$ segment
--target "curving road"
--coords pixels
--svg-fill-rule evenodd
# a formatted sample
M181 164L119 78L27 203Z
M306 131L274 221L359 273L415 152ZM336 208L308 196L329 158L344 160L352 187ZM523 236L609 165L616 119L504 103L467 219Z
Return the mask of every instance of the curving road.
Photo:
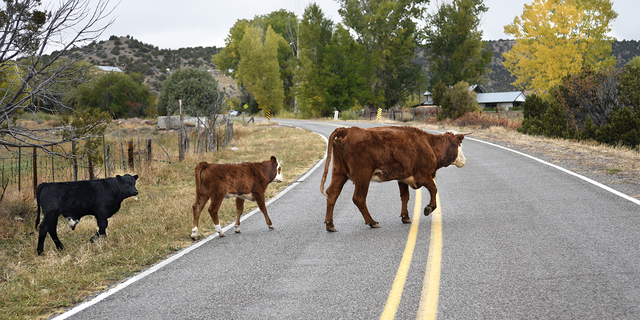
M346 184L335 210L336 233L327 233L323 225L326 201L319 191L322 168L315 169L267 205L276 230L268 231L261 214L252 215L242 223L242 234L227 233L225 238L209 237L177 253L173 257L58 317L76 319L367 319L388 318L499 319L640 319L640 201L616 194L586 180L526 156L469 137L462 143L467 162L464 168L449 167L438 170L439 212L428 217L422 216L411 225L401 224L399 191L396 182L372 184L368 196L370 212L383 228L370 229L351 200L353 184ZM327 136L339 125L368 127L374 124L276 120L282 124L300 127ZM430 199L423 188L420 211ZM416 202L416 191L411 190L410 212Z

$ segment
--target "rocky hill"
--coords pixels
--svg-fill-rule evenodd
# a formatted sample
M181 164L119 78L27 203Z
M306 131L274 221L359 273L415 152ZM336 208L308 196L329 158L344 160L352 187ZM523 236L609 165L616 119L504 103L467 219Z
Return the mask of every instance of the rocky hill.
M215 70L210 58L223 48L210 47L182 48L176 50L166 49L160 49L156 46L143 43L129 36L111 36L109 40L90 44L87 48L93 50L94 54L90 56L89 61L94 64L104 66L116 66L126 72L137 72L145 75L145 82L154 92L159 93L162 83L174 69L191 67L206 68L210 71L230 96L237 96L239 92L235 79L221 75L219 71ZM501 63L505 60L501 53L508 52L516 42L512 40L498 40L494 41L488 41L494 53L490 66L491 72L487 83L484 87L489 92L515 91L516 89L511 84L515 80ZM640 42L633 40L615 41L612 45L613 55L617 57L617 67L622 67L634 57L640 55ZM423 52L418 52L418 62L426 66L427 62Z
M211 57L219 52L221 48L211 47L180 48L176 50L159 48L150 44L146 44L129 36L111 36L108 40L89 44L86 49L92 53L88 60L93 64L103 66L115 66L126 72L136 72L145 75L145 82L154 93L159 93L162 83L172 71L188 67L205 68L210 71L219 83L221 87L225 89L229 95L235 96L239 95L236 80L222 75L219 71L215 69L211 61Z

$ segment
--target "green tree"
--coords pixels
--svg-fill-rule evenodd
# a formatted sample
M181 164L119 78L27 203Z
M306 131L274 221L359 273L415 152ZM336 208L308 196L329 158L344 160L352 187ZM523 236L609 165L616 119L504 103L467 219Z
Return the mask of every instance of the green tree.
M526 97L526 99L523 105L523 118L522 127L518 129L518 131L529 134L534 135L540 135L544 134L544 127L542 123L543 117L545 113L549 106L547 102L540 96L534 93L532 93Z
M462 81L455 84L453 88L448 89L444 95L441 102L441 108L438 114L438 118L442 119L447 118L456 119L461 117L468 112L479 112L481 111L477 103L477 97L475 92L469 89L469 83Z
M225 39L225 47L218 53L212 56L211 62L215 64L217 69L221 71L223 74L233 76L235 77L240 59L239 45L244 35L246 27L250 22L245 19L237 20L230 30L230 32Z
M258 16L254 19L255 23L264 26L271 26L274 32L282 37L286 41L280 41L278 48L278 60L280 76L283 82L284 98L284 104L287 109L292 110L294 102L295 72L298 63L296 58L298 47L298 21L295 13L282 9L270 13L266 15Z
M213 122L221 112L225 103L224 92L219 89L218 83L212 75L208 71L194 68L179 69L173 73L163 82L158 101L158 109L161 114L172 115L179 110L179 100L181 100L184 109L194 116L208 116Z
M274 32L271 26L267 27L266 32L262 28L249 25L245 28L245 33L239 47L240 59L238 67L237 76L239 83L247 87L254 96L259 105L265 110L269 110L273 114L278 113L282 108L284 97L284 91L282 79L280 77L278 59L278 47L281 42L285 42L284 38Z
M217 68L226 74L236 76L239 66L241 57L240 50L240 44L245 34L246 26L251 25L264 29L270 26L276 34L279 34L285 41L278 41L277 52L277 58L279 69L280 77L283 83L284 100L283 101L290 109L293 108L294 103L295 71L297 64L298 37L297 32L297 19L294 13L284 10L277 10L266 15L256 16L251 20L238 20L231 29L229 34L225 40L226 46L217 54L212 57L212 63L216 64Z
M631 107L636 115L640 115L640 56L636 56L626 65L622 73L618 84L619 96L619 101L622 106Z
M481 15L489 9L484 5L483 0L455 0L450 3L443 3L437 13L427 16L427 26L425 30L426 45L425 50L429 63L429 81L432 88L441 80L445 85L451 86L461 81L477 84L483 83L487 80L485 74L487 65L491 62L493 54L492 50L488 43L482 40L483 33L479 28L481 21Z
M341 6L339 12L348 31L355 35L355 40L362 46L367 60L364 64L371 68L374 76L369 81L368 87L370 91L365 101L360 101L362 105L387 108L394 106L419 89L419 85L425 81L420 66L414 61L415 53L420 36L416 22L422 20L429 0L339 0Z
M616 39L607 35L611 30L610 24L618 15L612 8L612 2L608 0L536 0L531 4L525 4L522 15L514 19L513 23L504 27L504 33L514 36L516 43L510 51L503 54L505 58L504 66L517 79L512 85L539 93L546 93L549 89L558 85L563 77L580 71L582 67L588 66L596 70L615 65L615 58L611 56L611 42Z
M596 132L596 140L605 143L612 145L620 144L629 147L638 147L640 144L640 115L634 112L631 107L625 107L611 112L608 116L607 123L601 127Z
M300 55L299 92L303 102L299 107L304 116L327 116L335 110L342 111L360 107L362 101L372 100L368 95L372 92L368 87L373 75L371 68L367 66L366 54L361 44L357 43L342 25L334 27L332 22L325 18L320 8L315 4L311 4L305 11L300 26Z
M546 111L542 117L542 122L544 135L551 137L569 138L568 133L568 124L566 115L563 111L562 107L557 100L553 100L549 102L549 106Z
M69 102L75 105L76 109L96 109L108 112L113 119L144 115L144 110L151 107L151 99L152 95L149 89L141 83L136 81L130 76L121 72L111 72L99 76L95 79L80 86L76 92L70 97Z
M441 81L439 81L434 85L433 90L432 97L434 105L440 106L447 91L447 86Z

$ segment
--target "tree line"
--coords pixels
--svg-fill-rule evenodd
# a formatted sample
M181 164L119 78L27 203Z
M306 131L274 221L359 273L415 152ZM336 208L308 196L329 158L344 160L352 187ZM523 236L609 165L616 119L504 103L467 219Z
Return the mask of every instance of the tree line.
M59 9L44 11L40 9L40 1L28 0L15 1L3 0L1 25L11 37L0 38L0 142L4 145L31 145L44 147L94 134L111 118L176 113L178 100L183 101L188 112L214 120L226 106L247 106L249 112L298 112L304 117L330 116L334 111L356 111L366 107L385 109L418 104L424 91L429 90L442 97L440 118L453 118L477 109L472 95L463 88L487 82L492 49L482 38L481 17L488 9L482 0L455 0L440 4L434 13L427 13L428 0L339 0L342 23L331 22L316 3L309 4L299 18L292 12L280 10L248 20L238 20L231 28L222 50L210 51L211 61L221 72L235 77L240 85L240 97L229 99L208 72L197 68L172 70L164 77L158 98L145 85L146 71L131 64L127 73L102 74L89 62L103 45L95 41L112 21L106 20L112 9L107 0L100 1L98 6L89 6L89 0L65 0ZM605 95L598 92L614 86L620 92L628 89L622 83L623 76L633 72L611 70L616 62L611 53L610 22L618 16L612 9L610 0L535 0L504 30L515 38L514 47L503 53L504 67L510 71L516 87L535 94L529 96L542 99L544 112L559 109L566 120L565 136L584 129L606 135L606 124L615 124L619 109L637 116L634 99L606 98L617 103L598 115L591 111L591 105L601 105ZM49 141L32 130L15 126L15 120L20 113L44 111L68 116L63 121L69 133L57 141ZM141 51L129 53L117 62L128 63L131 55L160 61L153 55L160 51L129 37L112 37L114 51L124 50L124 43ZM601 82L592 96L598 100L585 107L584 84L577 79L603 78L602 72L617 75L604 77L614 85L604 88ZM73 28L80 31L49 56L43 53L54 40L53 34ZM75 13L96 17L88 22L71 18ZM525 123L531 116L541 118L540 113L526 111ZM426 64L420 63L415 53L423 51ZM103 119L89 124L85 119Z

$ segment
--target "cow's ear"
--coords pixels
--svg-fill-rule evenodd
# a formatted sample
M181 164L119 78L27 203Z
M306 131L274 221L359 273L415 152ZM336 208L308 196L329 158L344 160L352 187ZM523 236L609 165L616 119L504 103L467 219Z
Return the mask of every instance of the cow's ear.
M121 176L120 175L116 175L116 179L120 180L121 178Z
M135 175L133 176L136 181L138 179L138 175Z
M270 161L276 163L277 161L276 157L275 156L271 156Z

